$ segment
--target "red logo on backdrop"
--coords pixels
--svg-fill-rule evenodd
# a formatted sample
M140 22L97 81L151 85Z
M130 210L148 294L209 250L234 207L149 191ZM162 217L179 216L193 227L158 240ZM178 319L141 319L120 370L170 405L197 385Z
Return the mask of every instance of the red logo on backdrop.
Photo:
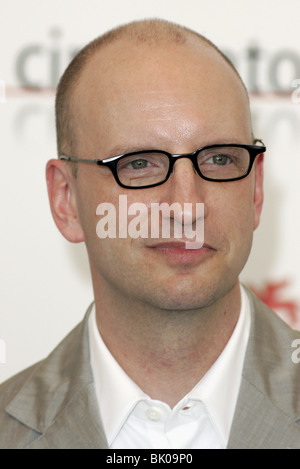
M251 290L255 293L258 298L262 301L271 309L275 312L286 322L292 327L296 328L300 328L300 306L299 302L291 300L286 300L286 294L284 290L290 283L284 280L283 281L268 283L261 289L258 289L250 285Z

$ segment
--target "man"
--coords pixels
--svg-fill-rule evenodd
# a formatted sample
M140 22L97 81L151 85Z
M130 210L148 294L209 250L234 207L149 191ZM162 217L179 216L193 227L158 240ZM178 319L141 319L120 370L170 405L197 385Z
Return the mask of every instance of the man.
M239 275L247 260L251 248L253 232L259 224L263 198L263 145L254 145L247 93L237 73L227 59L208 41L194 32L166 22L153 20L133 23L104 35L81 51L65 72L57 91L57 127L59 159L48 161L47 182L52 213L58 229L70 242L86 242L94 290L94 300L84 320L47 359L16 376L1 386L0 448L300 448L300 369L292 360L292 341L300 335L291 330L239 282ZM169 211L170 236L104 236L98 230L102 204L111 204L120 212L125 195L128 208L138 203L149 209L146 219L151 224L151 204L180 204L181 210ZM183 232L182 237L175 237L175 227L187 221L192 229L200 219L204 220L204 243L194 242ZM128 211L128 222L133 220Z

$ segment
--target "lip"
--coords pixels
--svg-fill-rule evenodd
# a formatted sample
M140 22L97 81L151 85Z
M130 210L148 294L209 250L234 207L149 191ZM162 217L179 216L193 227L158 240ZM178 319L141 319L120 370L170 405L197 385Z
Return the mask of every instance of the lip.
M202 244L189 241L182 241L178 242L173 242L161 242L154 245L146 246L153 252L163 256L170 261L176 263L181 263L186 264L197 263L206 257L210 254L216 250L210 246L206 244Z

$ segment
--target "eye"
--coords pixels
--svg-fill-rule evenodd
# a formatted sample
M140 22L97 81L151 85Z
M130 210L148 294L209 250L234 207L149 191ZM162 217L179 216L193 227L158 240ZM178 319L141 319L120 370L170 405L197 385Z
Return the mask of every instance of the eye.
M230 157L224 154L216 154L205 161L205 163L218 165L219 166L223 166L228 164L232 161Z
M125 168L137 170L146 168L147 167L151 166L151 162L145 159L140 158L138 159L132 160L132 161L125 164L124 167Z
M123 158L119 161L117 167L118 171L135 172L141 172L141 174L152 171L158 172L163 171L168 167L168 160L167 156L158 152L154 152L148 153L147 152L137 155L130 155Z

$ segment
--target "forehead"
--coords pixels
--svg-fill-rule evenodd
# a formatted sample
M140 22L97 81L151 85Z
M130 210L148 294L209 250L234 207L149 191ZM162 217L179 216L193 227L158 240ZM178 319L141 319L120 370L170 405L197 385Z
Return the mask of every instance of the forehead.
M119 88L123 86L129 87L131 82L137 85L142 84L150 87L154 85L171 79L175 80L184 76L186 83L190 83L194 76L201 86L208 84L207 89L212 88L220 81L231 81L231 86L238 86L242 92L241 82L233 69L218 52L212 46L201 40L188 41L182 44L176 44L165 41L157 44L130 41L126 40L118 41L103 46L90 57L78 81L77 88L83 88L87 90L86 86L99 84L106 88L105 93L114 86ZM155 74L160 71L159 76Z
M91 57L79 79L76 87L74 99L82 127L88 125L90 129L101 122L101 128L110 128L113 124L120 125L120 117L128 118L131 114L136 117L135 125L152 125L155 120L167 127L169 120L183 117L192 118L202 118L206 125L224 125L225 117L227 123L245 121L245 125L249 126L248 97L236 73L218 52L210 46L201 43L173 44L166 43L157 45L137 44L127 41L119 41L113 44L106 46Z

